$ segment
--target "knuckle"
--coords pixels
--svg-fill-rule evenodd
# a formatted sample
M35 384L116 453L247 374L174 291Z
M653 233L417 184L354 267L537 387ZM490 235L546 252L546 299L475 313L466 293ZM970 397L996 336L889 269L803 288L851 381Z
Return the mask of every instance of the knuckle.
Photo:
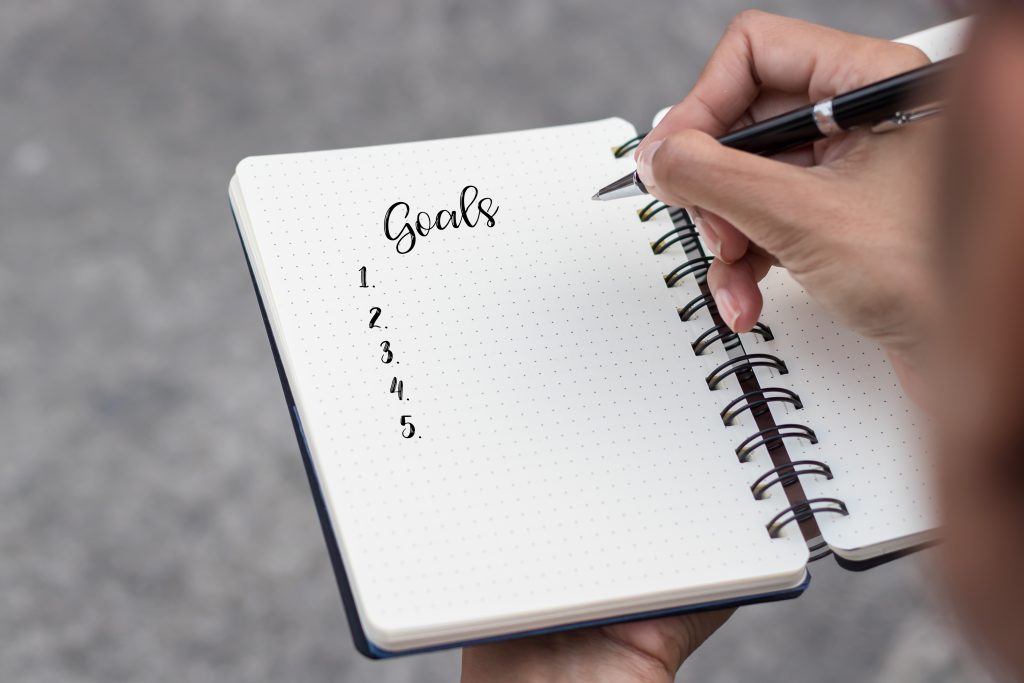
M671 187L676 182L677 168L680 164L681 153L678 147L678 134L674 134L665 138L654 157L653 162L653 172L657 187Z
M771 15L763 11L755 9L745 9L735 15L730 21L725 32L744 32L761 24Z
M911 45L895 43L894 59L898 59L905 69L911 69L929 64L931 61L927 55L919 48Z
M728 268L726 264L716 259L710 265L707 276L708 287L712 293L717 292L721 287L725 285L728 279Z
M924 52L913 46L880 39L867 39L860 46L855 59L851 60L851 76L853 81L861 85L929 64L930 60Z
M654 158L654 174L658 181L659 186L681 190L692 176L692 170L699 165L702 157L702 144L707 136L699 131L688 129L673 134L665 139Z
M702 153L705 141L710 137L704 132L692 128L679 131L666 139L666 145L670 156L679 161L698 161Z

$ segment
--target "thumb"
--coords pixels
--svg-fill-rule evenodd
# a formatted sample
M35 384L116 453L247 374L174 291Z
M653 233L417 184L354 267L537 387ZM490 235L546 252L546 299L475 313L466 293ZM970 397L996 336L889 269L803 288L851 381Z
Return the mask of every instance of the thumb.
M800 226L808 225L806 207L808 197L824 191L822 178L801 167L725 147L705 133L692 129L672 134L660 141L654 141L642 150L637 159L639 177L653 196L671 206L688 207L699 206L725 219L751 240L785 262L786 246L799 237Z

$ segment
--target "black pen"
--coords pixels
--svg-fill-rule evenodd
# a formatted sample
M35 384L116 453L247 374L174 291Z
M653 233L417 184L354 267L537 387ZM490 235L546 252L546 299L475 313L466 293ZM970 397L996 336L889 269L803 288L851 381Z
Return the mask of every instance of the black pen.
M952 57L890 78L762 121L718 138L719 142L728 147L764 156L770 156L807 145L821 139L842 133L852 128L870 126L874 132L885 132L935 115L944 110L939 98L940 86L958 58ZM592 198L596 200L607 200L647 194L647 190L635 171L601 189Z

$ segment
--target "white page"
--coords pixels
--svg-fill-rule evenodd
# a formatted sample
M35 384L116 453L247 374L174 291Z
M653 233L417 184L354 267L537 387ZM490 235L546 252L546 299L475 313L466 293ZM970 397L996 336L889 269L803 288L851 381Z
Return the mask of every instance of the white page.
M726 356L720 351L697 359L688 345L694 323L680 323L674 307L696 287L668 290L661 275L679 263L679 252L653 256L647 240L664 222L639 223L634 210L645 201L593 202L593 190L630 170L631 159L614 160L609 148L635 134L627 122L613 120L508 134L328 152L252 158L240 163L232 193L299 410L364 626L371 642L396 650L787 588L801 582L807 550L795 529L772 541L763 527L774 508L754 500L746 486L750 470L732 453L736 432L724 428L717 414L726 392L710 392L702 378ZM395 201L408 202L413 212L457 208L460 189L471 182L498 207L494 225L430 233L403 256L383 234L385 211ZM403 439L400 415L412 415L416 436ZM394 376L403 381L405 401L388 392ZM369 329L370 307L381 307L380 329ZM384 339L395 355L392 364L381 363ZM369 288L360 289L358 268L367 267Z
M776 379L774 385L793 389L803 401L803 410L773 403L772 412L777 423L800 423L813 429L818 439L817 445L795 439L785 442L791 460L814 459L826 463L834 474L832 481L815 475L800 478L807 497L834 497L846 502L850 515L823 514L816 517L823 536L836 552L851 559L863 559L927 541L937 525L932 483L932 463L925 450L923 420L914 406L903 394L882 348L847 329L807 295L787 272L775 268L762 283L765 301L762 320L772 328L777 338L762 347L786 361L790 374Z
M763 386L777 386L798 391L806 407L799 411L777 402L771 408L776 423L804 423L815 431L819 444L793 439L786 442L791 459L815 459L825 462L833 470L834 480L809 475L800 481L808 497L827 496L842 499L850 508L850 516L826 514L817 517L824 538L840 554L858 561L930 540L938 523L931 483L933 466L923 451L921 417L903 394L880 347L845 329L822 309L785 273L775 268L761 285L766 297L763 320L775 330L776 340L743 339L748 352L773 352L787 362L791 373L783 378L760 369L756 372ZM920 48L935 62L961 52L972 20L964 17L896 40ZM664 108L654 116L652 127L657 125L670 108Z

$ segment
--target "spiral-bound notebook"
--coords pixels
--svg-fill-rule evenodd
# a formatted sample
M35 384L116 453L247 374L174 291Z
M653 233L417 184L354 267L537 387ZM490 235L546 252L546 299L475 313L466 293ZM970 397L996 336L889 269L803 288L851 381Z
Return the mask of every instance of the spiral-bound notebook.
M633 169L629 142L637 131L621 119L536 130L357 149L248 158L239 165L229 192L355 640L361 651L375 657L589 624L791 597L808 585L807 562L831 553L851 568L867 566L929 541L935 528L918 420L878 347L844 330L781 271L766 279L763 319L751 334L734 335L722 323L704 282L709 260L685 211L642 199L592 202L593 189Z

